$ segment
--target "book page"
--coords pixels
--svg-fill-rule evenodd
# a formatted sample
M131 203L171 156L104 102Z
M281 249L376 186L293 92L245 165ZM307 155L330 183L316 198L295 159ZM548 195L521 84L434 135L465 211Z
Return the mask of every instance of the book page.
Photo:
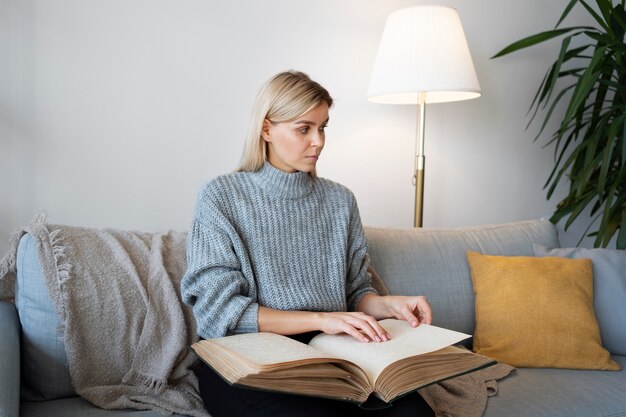
M239 355L246 358L251 362L260 367L288 362L319 358L334 358L332 354L320 351L314 348L285 336L271 333L255 333L243 334L214 339L210 339L211 343L216 343Z
M348 335L335 335L321 334L314 337L309 344L319 350L328 353L333 356L348 360L356 364L364 370L373 385L380 374L388 365L403 358L432 352L457 343L472 336L466 334L430 325L422 324L416 328L412 328L406 321L387 319L379 322L392 337L388 342L371 342L367 343L361 342Z

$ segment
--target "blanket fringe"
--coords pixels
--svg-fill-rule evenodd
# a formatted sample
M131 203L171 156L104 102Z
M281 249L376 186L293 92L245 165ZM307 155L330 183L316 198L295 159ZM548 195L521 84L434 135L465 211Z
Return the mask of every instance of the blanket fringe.
M10 273L8 272L15 273L16 271L17 255L17 246L19 245L19 241L23 235L23 231L20 229L13 233L9 239L9 250L0 261L0 280Z
M69 279L72 268L67 255L66 247L62 243L61 228L53 231L49 234L52 251L55 260L58 284L61 285L65 283Z
M69 296L65 288L71 276L72 267L64 240L61 228L50 230L52 227L48 225L41 226L47 231L47 240L46 245L49 249L49 254L54 260L54 269L44 268L44 273L54 274L50 276L57 278L47 282L47 285L56 285L56 288L49 288L51 297L56 300L57 312L60 318L59 331L65 334L65 326L67 318L69 301ZM45 233L41 233L40 239L44 239Z
M44 210L40 210L34 217L29 224L28 228L30 228L36 225L45 225L49 223L49 217L46 211Z
M138 386L146 388L158 394L164 390L168 386L167 381L153 376L142 374L133 369L131 369L124 377L122 381L125 384Z
M13 301L15 294L16 272L17 274L17 249L22 233L16 233L10 238L9 250L0 260L0 300L5 301Z

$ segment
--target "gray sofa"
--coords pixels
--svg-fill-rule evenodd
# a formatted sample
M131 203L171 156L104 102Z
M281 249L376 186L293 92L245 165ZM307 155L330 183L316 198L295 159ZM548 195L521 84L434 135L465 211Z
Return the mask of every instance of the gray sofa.
M421 294L428 296L434 310L434 324L471 334L475 325L473 289L466 256L468 250L497 255L533 255L533 243L554 249L559 246L555 228L550 222L538 220L506 224L444 230L414 229L401 230L366 228L372 264L391 293L408 295ZM160 416L156 411L106 410L96 408L74 394L67 368L67 358L58 332L60 323L45 289L35 247L29 234L21 238L17 256L17 278L15 303L4 301L0 303L0 417L135 416ZM558 369L518 368L516 373L500 382L497 396L490 397L484 417L510 416L515 417L611 417L626 416L626 369L616 372ZM625 368L624 346L611 354ZM626 317L620 317L617 332L626 333ZM622 275L620 292L626 291L626 272ZM612 306L595 306L606 312ZM615 339L615 335L603 334L603 338ZM620 300L626 305L626 298Z

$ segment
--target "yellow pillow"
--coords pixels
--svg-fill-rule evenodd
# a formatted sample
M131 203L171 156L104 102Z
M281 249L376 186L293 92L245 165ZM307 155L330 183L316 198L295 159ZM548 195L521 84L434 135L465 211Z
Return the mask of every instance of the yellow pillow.
M469 251L467 255L476 297L476 328L474 336L474 350L478 353L517 367L543 367L608 370L620 370L620 365L611 359L609 352L602 347L599 328L593 306L593 279L591 259L571 259L551 257L538 258L518 256L512 257L485 255Z

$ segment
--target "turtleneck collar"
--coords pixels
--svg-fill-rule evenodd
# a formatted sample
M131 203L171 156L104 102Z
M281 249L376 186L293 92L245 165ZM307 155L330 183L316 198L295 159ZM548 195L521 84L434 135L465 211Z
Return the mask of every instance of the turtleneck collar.
M299 171L292 173L285 172L276 168L266 161L260 170L252 173L252 177L257 184L269 194L276 197L291 199L295 199L304 197L312 192L314 179L306 172Z

